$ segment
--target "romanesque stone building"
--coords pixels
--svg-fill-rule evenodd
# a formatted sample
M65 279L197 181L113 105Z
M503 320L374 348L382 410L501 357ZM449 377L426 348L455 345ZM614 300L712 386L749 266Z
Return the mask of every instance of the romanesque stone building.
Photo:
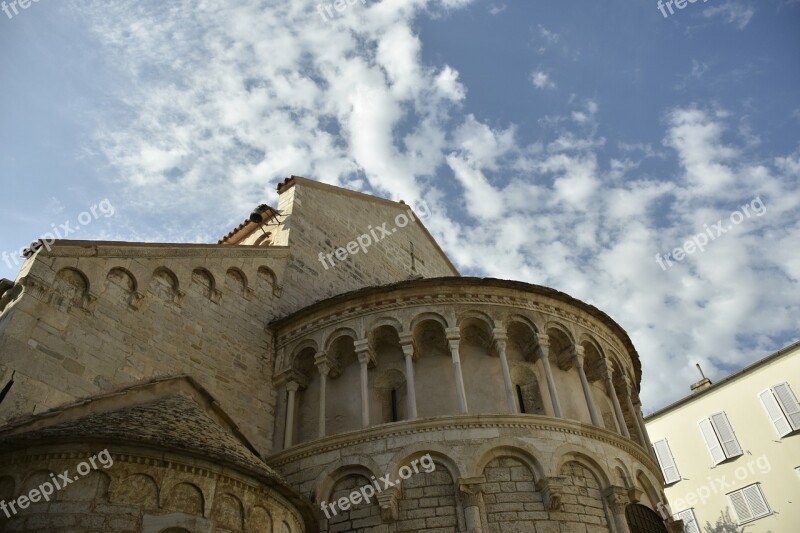
M278 207L259 206L249 218L214 245L62 241L28 259L16 280L0 282L0 444L0 501L15 504L0 511L2 531L205 532L496 532L575 533L681 531L681 523L662 519L663 479L650 450L639 403L640 359L624 330L602 311L553 289L514 281L461 277L419 219L423 210L293 176L279 185ZM42 487L57 481L63 471L76 479L44 498ZM94 464L104 449L114 464Z

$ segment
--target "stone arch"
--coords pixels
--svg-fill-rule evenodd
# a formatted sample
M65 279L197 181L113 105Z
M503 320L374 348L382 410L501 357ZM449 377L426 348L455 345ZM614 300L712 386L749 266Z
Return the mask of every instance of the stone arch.
M486 327L491 331L495 328L495 322L490 315L482 311L473 310L469 310L461 313L456 320L456 326L460 328L464 322L471 320L479 321L485 323Z
M234 495L229 493L215 494L211 515L212 519L218 528L223 528L236 531L244 529L244 507L240 499Z
M569 513L566 522L573 516L575 521L580 522L581 518L573 513L579 510L583 514L596 516L601 522L597 525L603 528L607 528L610 522L609 511L602 492L609 485L597 475L603 471L590 457L582 454L568 454L561 463L557 472L563 483L559 491L561 508L565 513ZM551 495L551 506L553 496ZM581 528L586 527L580 524Z
M13 477L9 476L2 476L0 479L0 500L7 502L14 499L16 483Z
M611 470L612 478L612 484L624 487L629 489L634 487L630 471L627 466L619 458L614 458L611 463L612 471Z
M259 285L266 285L270 287L269 291L273 294L277 293L278 289L277 277L274 271L268 267L264 266L260 266L257 271L257 276Z
M507 330L514 324L518 324L525 327L532 332L535 337L540 331L534 320L524 315L515 313L507 316L502 320L503 327Z
M54 475L51 471L43 469L39 470L35 470L27 475L21 485L20 495L30 493L31 490L36 489L44 483L51 483ZM51 498L55 500L60 500L61 495L59 494Z
M353 401L354 394L360 395L361 379L361 369L355 349L355 332L348 328L340 328L329 337L326 352L327 356L335 367L337 372L332 372L327 382L326 399L326 433L330 435L359 429L361 425L361 401Z
M112 485L111 496L111 502L129 505L141 505L143 508L152 510L159 508L160 494L158 483L149 475L136 473L129 476L116 482Z
M125 291L130 293L138 290L138 282L134 275L128 270L122 267L113 267L108 273L106 278L108 282L112 283Z
M323 533L338 531L353 531L350 527L350 520L357 521L359 525L358 531L369 531L382 525L381 511L377 498L371 498L369 502L363 500L356 505L351 501L347 508L336 504L341 500L347 498L354 492L374 483L364 472L351 471L337 478L330 488L330 492L324 496L321 502L320 524L319 531Z
M551 321L546 324L544 332L547 334L550 345L549 353L551 361L563 370L567 370L573 366L572 357L573 352L576 345L574 337L564 325L556 321Z
M315 356L319 353L319 348L317 342L312 339L304 339L297 344L292 350L289 360L289 366L292 368L298 369L298 358L302 353L311 350Z
M109 475L104 472L95 470L91 472L86 476L80 479L80 483L74 483L64 488L60 499L63 501L83 501L100 503L109 501L109 489L111 482Z
M463 511L458 504L459 498L456 488L456 480L460 479L457 473L457 465L445 454L430 451L426 453L420 451L415 454L406 456L400 464L400 468L389 470L394 472L393 480L400 479L400 471L406 466L410 467L415 459L430 457L433 468L429 471L418 467L418 473L411 470L410 475L402 483L397 510L397 531L425 531L429 530L450 531L457 531L464 522Z
M447 320L440 314L433 312L422 312L414 316L411 321L409 330L413 332L421 322L432 320L440 325L444 331L449 327Z
M340 327L335 330L328 335L325 340L323 344L326 352L329 350L335 341L342 337L348 337L352 338L353 342L359 339L359 335L357 334L355 330L349 327Z
M511 457L518 460L529 468L537 480L545 478L547 474L544 466L536 457L542 453L529 444L509 437L504 437L485 444L478 449L474 455L478 457L470 471L471 476L480 476L488 464L495 459L502 457Z
M281 524L281 529L280 533L292 533L292 529L290 525L284 519Z
M317 353L310 345L306 346L293 355L292 368L305 378L304 385L296 394L296 415L294 421L295 427L286 429L293 431L293 443L298 444L313 440L318 437L319 417L319 406L321 391L321 377L316 366L316 357Z
M531 363L525 362L514 362L510 364L510 371L514 392L517 396L517 402L520 414L525 414L545 416L546 412L542 388L539 382L540 377Z
M551 471L556 473L560 472L562 466L569 462L577 462L588 468L597 477L601 488L606 488L611 485L609 476L606 470L601 466L600 459L595 457L593 453L584 447L573 444L565 444L556 449L552 455L552 466Z
M84 273L76 268L66 267L60 270L56 275L53 285L53 293L50 301L63 312L72 307L83 307L85 301L90 292L90 284L88 279Z
M178 482L165 492L166 496L164 501L163 508L170 511L179 512L194 516L205 517L205 498L201 489L194 484L189 482Z
M655 486L646 473L642 469L637 469L635 476L635 488L639 489L647 499L646 501L640 501L639 503L646 505L655 511L660 500L659 494L655 487Z
M514 450L508 450L512 453L499 453L488 461L481 471L481 475L486 481L483 485L483 498L489 531L516 531L520 524L530 523L532 513L539 512L541 517L547 516L543 513L545 508L543 494L537 488L536 476L529 463ZM513 500L513 506L508 505Z
M423 313L411 320L415 351L415 387L417 391L417 399L418 417L423 418L454 414L460 412L454 374L452 370L452 361L450 348L448 344L446 327L447 323L441 316L435 313Z
M368 334L371 336L374 331L384 326L393 328L396 332L399 337L403 332L403 326L401 322L397 319L393 317L389 316L382 316L371 321L367 329Z
M260 506L255 506L250 512L247 519L247 533L273 533L273 519L268 510Z
M505 320L504 325L508 337L507 356L511 361L527 361L535 359L535 353L537 346L537 341L538 331L535 325L525 317L518 315L512 315Z
M243 271L236 267L229 267L226 272L226 287L233 292L242 296L246 296L248 288L248 281L247 277Z
M316 479L314 486L317 487L316 494L316 503L320 504L324 501L331 501L330 497L337 482L349 476L357 475L365 478L369 480L374 477L377 478L382 475L382 470L372 458L367 456L359 455L346 458L344 464L334 463L329 465Z
M169 302L175 302L180 294L180 288L177 276L168 268L162 266L157 268L152 275L149 287L150 292L162 300Z
M200 294L206 298L211 299L216 289L216 281L212 273L203 267L193 269L191 278L192 282L192 287L196 288Z
M387 466L386 473L391 473L391 479L396 480L399 476L399 472L402 467L407 465L415 459L423 456L429 453L433 460L444 465L450 476L455 480L463 478L468 470L466 465L461 458L452 458L452 448L433 442L419 442L405 447L395 454Z

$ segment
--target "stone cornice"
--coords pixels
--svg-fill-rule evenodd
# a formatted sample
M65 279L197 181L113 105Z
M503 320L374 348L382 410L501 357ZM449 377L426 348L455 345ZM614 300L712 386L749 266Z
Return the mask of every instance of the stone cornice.
M633 441L606 429L567 420L535 415L459 415L461 416L439 417L422 420L406 421L334 435L298 445L267 457L266 462L271 468L279 468L289 463L310 457L324 454L348 447L376 441L387 441L392 438L406 435L439 432L450 430L505 428L506 429L525 429L533 431L547 431L568 434L605 443L616 447L631 455L654 472L660 472L659 467L645 449Z
M174 259L199 257L218 258L271 258L281 259L289 257L289 248L281 246L268 246L270 247L235 245L155 243L145 243L102 241L81 241L59 240L52 245L51 250L40 250L37 254L43 257L87 257L110 258L167 258Z

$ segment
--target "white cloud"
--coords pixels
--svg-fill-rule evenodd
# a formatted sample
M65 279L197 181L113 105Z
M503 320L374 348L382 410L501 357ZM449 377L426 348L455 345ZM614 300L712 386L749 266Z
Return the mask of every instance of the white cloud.
M539 89L550 89L555 88L555 83L551 80L550 75L542 71L536 71L531 74L531 80L534 86Z
M750 6L740 2L730 1L718 6L708 7L702 12L706 18L718 17L722 18L727 23L734 25L741 30L745 28L753 17L755 10Z

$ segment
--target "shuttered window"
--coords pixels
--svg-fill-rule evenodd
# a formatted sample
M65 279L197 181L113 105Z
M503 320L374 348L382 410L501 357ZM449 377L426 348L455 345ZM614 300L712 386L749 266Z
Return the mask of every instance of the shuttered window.
M728 459L742 455L743 452L725 412L720 412L700 421L699 426L702 435L712 459L715 465L720 463Z
M729 499L740 524L754 520L772 513L764 497L759 484L754 484L734 492L727 495Z
M759 396L772 423L779 437L783 437L795 431L800 429L800 405L788 383L782 383L760 393Z
M678 471L677 466L666 438L653 443L657 459L661 468L666 484L674 483L680 481L681 477Z
M695 517L693 509L688 509L675 514L673 518L677 520L682 520L684 524L684 533L701 533Z

